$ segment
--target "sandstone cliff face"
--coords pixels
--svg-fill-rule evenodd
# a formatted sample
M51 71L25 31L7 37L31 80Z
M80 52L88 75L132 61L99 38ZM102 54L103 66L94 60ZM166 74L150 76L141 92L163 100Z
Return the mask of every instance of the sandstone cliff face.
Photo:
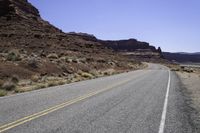
M97 39L94 35L92 35L85 33L80 33L70 32L72 33L68 33L68 34L81 37L82 38L86 40L91 40L95 42L99 42L100 43L104 46L118 52L131 52L148 51L150 52L162 54L162 51L160 47L159 46L157 50L153 45L152 47L149 43L145 42L142 42L135 39L119 40L101 40Z
M87 34L81 33L69 33L77 36L78 36L85 39L86 40L93 40L93 42L98 42L107 48L111 49L112 50L117 53L119 53L123 55L128 56L128 58L132 59L141 60L139 61L154 62L158 62L160 61L165 62L164 57L162 53L162 51L160 47L159 46L157 50L154 46L148 45L150 44L146 42L142 42L135 40L137 39L119 40L113 40L115 41L110 40L104 41L106 40L100 40L95 37L95 36Z

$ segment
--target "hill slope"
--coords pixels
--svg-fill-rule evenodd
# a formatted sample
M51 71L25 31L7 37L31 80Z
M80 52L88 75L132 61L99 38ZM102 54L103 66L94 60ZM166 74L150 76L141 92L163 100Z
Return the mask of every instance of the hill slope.
M0 51L0 90L3 88L12 91L17 83L17 90L15 87L15 91L24 91L31 90L28 86L35 86L35 89L62 83L67 83L100 76L142 68L144 66L140 62L126 57L112 50L110 46L112 42L100 40L93 36L81 33L65 33L60 30L41 18L38 10L34 7L26 0L0 0ZM27 89L20 89L25 88Z

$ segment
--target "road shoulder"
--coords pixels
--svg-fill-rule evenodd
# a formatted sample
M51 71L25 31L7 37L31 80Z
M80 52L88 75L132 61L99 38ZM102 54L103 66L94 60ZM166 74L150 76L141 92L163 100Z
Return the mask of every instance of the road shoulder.
M199 75L196 73L178 72L177 73L178 77L179 76L181 83L182 93L186 100L186 103L188 107L189 118L192 125L194 131L199 132L200 132L200 87L199 89L200 81L200 75Z

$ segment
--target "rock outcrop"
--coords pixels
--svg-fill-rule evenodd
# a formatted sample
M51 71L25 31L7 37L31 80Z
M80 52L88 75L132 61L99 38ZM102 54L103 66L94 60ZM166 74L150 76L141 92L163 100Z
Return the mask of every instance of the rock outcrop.
M160 47L159 46L157 50L156 47L152 46L148 43L146 42L142 42L135 39L121 40L100 40L98 39L94 36L89 34L81 33L74 33L73 31L73 35L75 35L85 39L86 40L93 40L94 42L98 42L104 46L116 52L129 57L129 58L136 59L141 61L160 62L160 61L165 62L164 57L162 53L162 51Z

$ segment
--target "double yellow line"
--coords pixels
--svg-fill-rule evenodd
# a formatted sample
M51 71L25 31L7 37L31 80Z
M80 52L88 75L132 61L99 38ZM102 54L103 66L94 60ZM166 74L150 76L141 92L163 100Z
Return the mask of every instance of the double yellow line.
M91 97L109 90L113 89L113 88L118 86L121 85L125 84L130 81L132 80L130 79L128 80L126 80L113 85L107 87L103 89L89 93L71 100L67 101L52 107L44 110L40 112L27 116L7 124L0 126L0 133L1 133L8 130L23 124L27 122L31 121L35 119L48 114L63 108L78 102Z

